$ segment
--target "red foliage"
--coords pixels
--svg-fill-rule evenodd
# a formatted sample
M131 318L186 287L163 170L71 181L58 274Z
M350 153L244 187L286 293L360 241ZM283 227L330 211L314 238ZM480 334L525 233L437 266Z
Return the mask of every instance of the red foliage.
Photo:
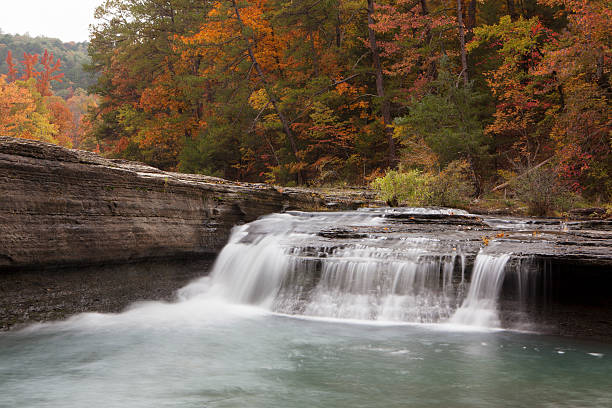
M39 55L35 54L31 55L24 52L24 59L20 63L24 66L24 71L19 79L23 80L27 80L38 77L40 74L35 67L38 63L39 59Z
M61 60L58 58L55 62L54 59L53 53L49 54L46 49L41 61L43 68L43 70L39 73L39 77L37 81L37 90L44 96L51 96L52 94L50 84L51 81L56 81L61 82L64 75L63 73L58 73L61 67Z
M16 65L17 64L13 61L12 54L11 50L8 50L7 59L6 57L6 62L8 66L8 71L7 76L8 82L12 82L16 80L17 79L18 71L15 67Z

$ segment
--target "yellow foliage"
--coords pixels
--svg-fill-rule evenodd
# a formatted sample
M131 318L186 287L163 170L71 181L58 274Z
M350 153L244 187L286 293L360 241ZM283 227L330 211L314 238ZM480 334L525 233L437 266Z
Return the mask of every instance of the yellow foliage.
M57 144L58 140L54 137L58 134L57 127L50 122L50 115L47 109L45 100L36 90L34 80L25 81L7 82L6 76L0 76L0 134L15 137L42 141Z
M249 104L252 108L256 110L260 110L264 108L269 102L269 100L267 95L265 89L262 88L257 90L253 91L249 98Z

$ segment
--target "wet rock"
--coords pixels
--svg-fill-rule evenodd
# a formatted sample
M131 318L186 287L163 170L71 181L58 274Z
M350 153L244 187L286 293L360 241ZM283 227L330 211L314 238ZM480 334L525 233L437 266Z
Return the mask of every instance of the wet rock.
M318 233L318 236L326 238L337 239L359 239L367 237L367 234L361 233L357 233L357 232L344 229L328 229L330 230L325 230Z
M6 271L0 275L0 331L19 327L28 323L63 319L77 313L90 312L117 313L136 301L171 301L176 299L176 291L191 281L207 274L213 260L212 256L194 259L145 261L137 263L110 264L105 266L32 270Z
M606 210L605 208L597 207L592 207L588 208L574 209L568 213L574 218L580 218L584 219L595 218L610 218L610 214Z
M404 214L400 213L391 213L385 215L385 218L396 220L400 220L405 223L424 224L460 225L465 226L476 226L485 227L486 225L481 218L471 215L453 214L455 213L447 214L412 214L408 213Z

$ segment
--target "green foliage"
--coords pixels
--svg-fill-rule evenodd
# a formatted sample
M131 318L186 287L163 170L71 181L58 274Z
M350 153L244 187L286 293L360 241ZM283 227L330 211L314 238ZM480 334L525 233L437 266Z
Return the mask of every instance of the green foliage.
M466 205L474 194L474 186L469 175L471 171L469 164L464 161L453 161L443 171L437 174L425 173L415 169L406 171L402 170L390 170L382 177L375 179L370 185L378 191L379 198L391 205L428 206L462 207Z
M474 196L475 188L470 176L471 170L469 163L465 161L453 161L441 172L437 176L431 177L427 186L428 190L427 198L425 203L428 205L450 207L462 207L469 203L470 199Z
M438 155L439 162L442 167L455 160L468 159L483 163L489 158L488 151L491 139L484 135L483 126L490 116L491 99L489 95L478 91L470 87L458 86L458 82L451 74L450 70L444 70L439 73L439 78L431 84L428 94L411 104L409 114L396 120L397 124L404 128L402 138L411 138L415 135L426 142L429 147Z
M203 133L194 140L190 139L187 140L180 156L179 170L188 173L196 173L219 177L226 177L232 174L232 165L236 165L235 158L239 149L236 136L236 128L231 124L222 125L218 124L215 126L211 126L209 131Z
M608 202L612 200L612 157L608 156L605 160L594 162L588 170L585 180L585 196L593 198L599 202Z
M430 181L430 176L418 170L413 170L405 171L401 170L391 170L386 173L384 177L377 178L371 183L371 187L377 190L380 199L393 206L402 205L408 205L417 206L426 201L429 192L427 187Z

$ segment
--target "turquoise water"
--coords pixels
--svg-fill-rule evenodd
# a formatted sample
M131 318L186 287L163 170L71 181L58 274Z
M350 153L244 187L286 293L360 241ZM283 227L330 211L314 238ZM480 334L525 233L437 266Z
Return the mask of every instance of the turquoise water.
M365 234L356 238L330 239L320 232L335 226L349 230L387 226L386 210L331 214L303 213L273 215L235 229L210 274L178 291L176 303L141 303L120 314L81 314L63 322L35 325L16 332L0 333L0 407L73 408L200 408L435 407L568 407L612 408L612 345L492 329L499 326L497 301L511 255L503 246L473 247L460 233L428 238L399 234L393 237ZM465 256L475 257L471 283L465 279ZM446 210L407 209L419 214Z
M64 322L33 326L22 331L0 334L0 407L11 407L394 407L612 407L612 346L506 331L471 331L447 325L398 325L289 317L246 306L233 305L217 300L197 298L174 304L150 303L136 305L129 311L116 315L83 314Z

